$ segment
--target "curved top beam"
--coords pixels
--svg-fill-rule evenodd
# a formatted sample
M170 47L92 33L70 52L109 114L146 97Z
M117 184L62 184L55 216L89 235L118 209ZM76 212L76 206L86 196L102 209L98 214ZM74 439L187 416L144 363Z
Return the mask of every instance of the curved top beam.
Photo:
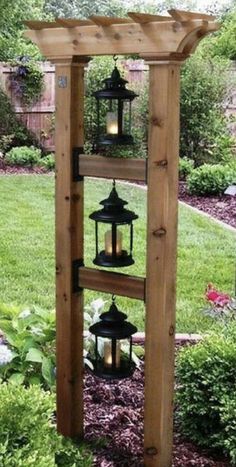
M124 54L138 54L142 56L168 56L179 53L181 60L185 58L194 51L200 40L208 34L217 30L220 26L210 16L191 12L184 12L177 10L170 10L171 17L161 17L154 15L137 14L137 18L130 18L116 18L92 17L88 20L56 20L52 23L29 21L25 23L31 30L25 31L25 36L37 44L42 54L50 60L54 60L60 57L86 56Z

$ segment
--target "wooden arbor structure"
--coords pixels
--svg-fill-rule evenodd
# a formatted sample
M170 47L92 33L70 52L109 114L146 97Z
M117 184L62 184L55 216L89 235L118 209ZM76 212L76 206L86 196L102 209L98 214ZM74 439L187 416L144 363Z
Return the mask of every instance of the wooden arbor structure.
M155 467L171 467L174 369L175 304L178 170L180 65L195 49L200 40L218 27L212 16L170 9L169 16L129 13L128 18L113 18L94 16L86 20L58 19L54 22L27 21L26 25L31 29L24 34L38 45L43 55L56 64L56 285L57 333L57 420L59 432L66 436L79 437L83 435L83 288L112 293L146 301L145 386L144 454L144 465ZM106 54L137 54L146 60L150 67L148 164L140 160L123 160L83 155L84 70L91 56ZM133 180L147 180L148 189L147 208L148 213L147 228L147 262L145 279L87 268L83 264L83 209L84 203L83 176L91 176Z

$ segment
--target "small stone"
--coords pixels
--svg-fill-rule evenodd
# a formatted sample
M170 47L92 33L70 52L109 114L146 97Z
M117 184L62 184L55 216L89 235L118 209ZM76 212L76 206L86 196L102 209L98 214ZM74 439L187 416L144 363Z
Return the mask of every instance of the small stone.
M230 186L225 190L224 194L232 196L236 196L236 185L232 185Z

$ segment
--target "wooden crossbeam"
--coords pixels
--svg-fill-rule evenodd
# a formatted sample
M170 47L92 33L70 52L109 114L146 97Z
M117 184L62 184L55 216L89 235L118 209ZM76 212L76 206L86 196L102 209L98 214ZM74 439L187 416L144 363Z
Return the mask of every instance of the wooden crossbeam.
M58 23L56 21L52 22L43 21L33 20L26 20L28 21L24 21L24 23L29 29L36 30L41 30L46 28L50 28L50 29L59 27Z
M201 20L211 21L215 20L216 17L212 15L195 12L184 11L184 10L171 9L167 11L172 17L174 19L181 22L182 21Z
M145 280L144 278L132 276L124 274L106 271L99 270L91 268L83 267L79 267L79 277L78 282L80 287L88 289L106 293L110 293L121 296L125 296L131 298L141 300L145 300Z
M77 19L59 18L57 18L56 21L59 25L60 26L69 28L73 28L79 26L91 25L94 23L89 19L84 20L78 19Z
M129 180L146 181L146 161L141 159L125 159L112 157L110 158L102 156L96 155L88 155L80 154L78 162L79 168L79 175L86 176L106 178L112 178L125 180Z
M150 14L140 13L132 12L128 12L128 15L135 23L144 24L152 22L158 22L171 21L173 20L171 16L152 15Z
M90 20L95 24L99 26L105 27L110 26L114 24L123 24L133 22L128 18L109 17L102 16L92 15L94 16L90 16Z
M141 56L157 56L161 53L165 53L167 57L169 53L183 53L186 46L190 39L191 47L195 47L192 38L195 31L206 35L210 32L218 29L217 23L204 21L200 18L195 20L187 21L180 27L174 30L173 25L177 23L173 20L167 21L155 22L147 23L147 27L138 23L133 23L116 24L112 23L112 27L101 27L96 24L92 25L86 25L69 29L65 28L59 28L57 23L53 28L48 27L46 22L40 25L46 29L26 31L24 35L39 46L42 54L50 60L54 60L58 57L75 56L92 56L99 55L130 54L137 53ZM188 54L192 52L188 49Z

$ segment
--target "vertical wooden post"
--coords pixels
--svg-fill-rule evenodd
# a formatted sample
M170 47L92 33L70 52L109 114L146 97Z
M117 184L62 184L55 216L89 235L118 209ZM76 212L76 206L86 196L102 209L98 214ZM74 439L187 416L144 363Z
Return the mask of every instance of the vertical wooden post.
M82 436L83 432L83 292L73 293L73 285L72 262L79 259L83 259L83 181L74 182L72 175L73 166L72 161L72 147L82 147L84 142L83 119L84 95L84 67L88 60L79 61L75 56L56 61L56 72L55 76L56 82L56 305L57 327L57 423L58 431L65 436L76 437Z
M146 291L146 334L145 357L145 409L144 432L144 458L145 466L152 467L172 467L172 429L174 374L174 345L175 323L176 266L177 220L179 127L179 62L169 61L162 58L161 61L150 61L150 86L149 107L150 111L148 173L148 193L147 258Z

